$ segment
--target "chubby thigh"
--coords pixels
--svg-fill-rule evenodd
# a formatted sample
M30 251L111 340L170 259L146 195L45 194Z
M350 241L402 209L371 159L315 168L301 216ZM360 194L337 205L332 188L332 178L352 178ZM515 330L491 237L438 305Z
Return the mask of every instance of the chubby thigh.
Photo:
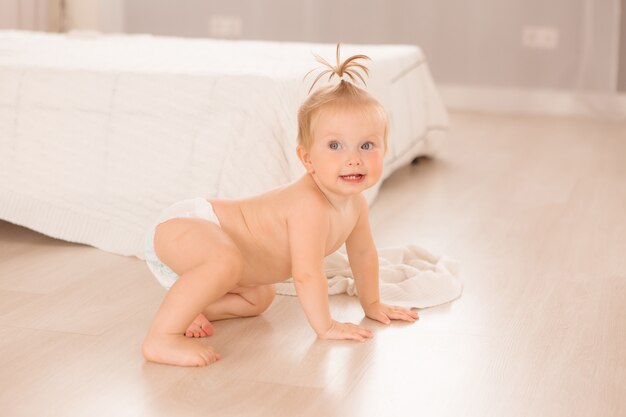
M158 258L179 276L191 270L208 263L214 266L219 266L228 270L228 274L233 281L233 288L235 288L240 279L243 266L243 258L240 251L230 237L222 230L220 226L211 221L197 218L173 218L157 225L154 237L154 249Z

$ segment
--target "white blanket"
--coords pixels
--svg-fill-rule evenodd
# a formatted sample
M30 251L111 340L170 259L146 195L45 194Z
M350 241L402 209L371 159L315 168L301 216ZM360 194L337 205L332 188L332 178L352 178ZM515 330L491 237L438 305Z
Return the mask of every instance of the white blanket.
M463 287L458 275L458 265L454 262L432 254L424 249L414 245L402 247L379 249L380 285L381 301L388 304L401 306L409 308L426 308L449 302L459 297ZM358 295L354 279L346 254L338 251L326 257L324 263L325 273L328 278L328 289L329 295L344 293L353 296ZM275 285L278 294L287 295L296 295L293 279Z

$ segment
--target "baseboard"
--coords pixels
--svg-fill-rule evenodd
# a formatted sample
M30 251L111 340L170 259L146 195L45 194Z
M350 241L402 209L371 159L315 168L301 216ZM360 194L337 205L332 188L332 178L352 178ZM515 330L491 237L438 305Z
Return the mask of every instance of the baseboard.
M626 120L626 94L618 94L541 90L531 90L485 87L476 87L439 84L438 88L444 102L449 109L472 110L499 113L518 113L594 117L619 120Z

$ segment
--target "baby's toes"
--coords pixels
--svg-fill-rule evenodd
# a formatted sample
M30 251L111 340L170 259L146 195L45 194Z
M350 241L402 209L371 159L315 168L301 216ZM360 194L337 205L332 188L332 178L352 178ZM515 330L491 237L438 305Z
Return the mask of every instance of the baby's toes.
M209 321L203 314L199 314L189 326L184 335L191 338L193 337L197 338L206 337L212 335L214 331L214 329L212 325Z
M204 366L209 365L219 360L220 356L219 354L210 349L206 349L201 355L204 362Z
M207 320L206 322L202 324L201 329L201 333L203 333L202 337L209 336L210 336L213 334L214 330L214 328L212 324Z
M193 324L189 326L185 333L185 336L190 338L199 337L200 337L200 329L197 325Z

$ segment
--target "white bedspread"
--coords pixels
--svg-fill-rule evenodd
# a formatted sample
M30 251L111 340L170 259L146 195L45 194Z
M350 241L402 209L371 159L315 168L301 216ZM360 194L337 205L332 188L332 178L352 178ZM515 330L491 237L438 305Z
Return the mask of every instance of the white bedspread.
M169 38L146 36L94 36L60 35L0 30L0 218L57 238L87 244L118 254L141 256L141 238L160 210L176 200L197 196L235 198L259 193L298 178L303 171L295 155L296 111L310 84L301 80L304 74L316 65L311 52L333 58L335 45ZM365 53L372 57L369 90L380 99L391 117L390 150L386 159L385 177L420 154L430 153L445 133L448 121L420 49L413 46L344 45L342 54ZM376 195L376 188L367 195L370 200Z

